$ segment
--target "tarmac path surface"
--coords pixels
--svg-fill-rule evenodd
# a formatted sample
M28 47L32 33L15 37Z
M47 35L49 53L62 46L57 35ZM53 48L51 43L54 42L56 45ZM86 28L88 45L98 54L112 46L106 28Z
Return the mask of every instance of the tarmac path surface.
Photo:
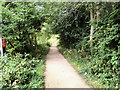
M91 88L90 86L86 84L85 80L78 74L72 66L72 65L68 63L68 62L64 57L59 51L56 45L57 44L53 44L50 48L50 50L46 58L46 62L45 77L45 88Z

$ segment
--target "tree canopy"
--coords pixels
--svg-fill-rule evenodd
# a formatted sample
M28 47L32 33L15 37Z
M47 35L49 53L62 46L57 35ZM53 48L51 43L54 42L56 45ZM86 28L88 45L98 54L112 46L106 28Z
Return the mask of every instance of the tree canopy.
M36 57L36 53L34 51L41 53L45 53L43 52L48 50L42 48L45 46L40 43L42 45L38 45L38 41L42 38L44 39L40 41L48 45L45 41L49 39L51 34L51 33L60 35L59 36L59 45L64 48L67 49L71 50L75 49L79 54L80 52L80 58L87 58L91 61L90 62L89 68L86 68L86 70L89 74L96 75L101 81L101 83L106 84L108 88L118 88L119 80L119 72L120 66L119 68L120 52L120 14L119 16L120 8L120 3L104 2L66 2L62 3L52 2L4 2L2 5L2 36L7 39L7 52L15 55L17 53L23 54L28 53L32 55L32 57ZM36 51L39 49L41 49L41 51ZM24 58L25 56L21 57Z

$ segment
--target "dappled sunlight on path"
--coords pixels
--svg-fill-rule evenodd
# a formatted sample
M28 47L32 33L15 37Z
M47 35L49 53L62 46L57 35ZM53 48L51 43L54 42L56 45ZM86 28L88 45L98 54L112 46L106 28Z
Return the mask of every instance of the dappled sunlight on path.
M85 82L85 80L80 76L78 74L74 69L61 54L58 50L57 46L56 48L56 43L54 43L50 48L50 50L46 58L46 64L45 79L45 87L48 88L90 88Z

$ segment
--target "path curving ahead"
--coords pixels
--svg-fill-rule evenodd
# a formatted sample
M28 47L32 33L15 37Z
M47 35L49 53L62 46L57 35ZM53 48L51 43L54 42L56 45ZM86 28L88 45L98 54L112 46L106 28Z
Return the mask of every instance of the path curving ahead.
M53 44L50 48L50 50L46 58L46 63L45 78L45 88L89 88L91 87L86 84L84 79L80 76L78 74L74 69L61 54L58 50L58 47L57 49L56 44Z

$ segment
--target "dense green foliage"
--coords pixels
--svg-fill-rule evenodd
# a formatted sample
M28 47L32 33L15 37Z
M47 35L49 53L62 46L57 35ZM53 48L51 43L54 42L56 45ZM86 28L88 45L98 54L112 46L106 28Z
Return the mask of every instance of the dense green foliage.
M34 58L32 59L28 59L28 55L29 56L27 53L24 59L22 58L22 54L18 54L15 56L8 55L7 59L7 63L4 63L5 60L3 60L2 65L2 78L3 76L2 81L2 88L44 88L44 83L43 79L44 79L43 73L44 69L44 64L45 60L38 60ZM40 63L41 66L38 67L40 68L42 72L38 73L36 69Z
M2 61L2 65L0 68L1 70L2 68L2 88L44 88L44 74L43 74L45 67L45 61L44 57L47 53L51 44L47 41L50 39L50 29L48 24L46 23L45 22L46 15L46 11L42 5L44 5L44 3L40 3L24 2L4 2L2 7L2 37L6 38L7 42L6 51L7 49L6 59L7 57L6 63L3 56Z
M34 3L28 2L24 3L24 2L19 3L11 2L7 2L2 6L4 6L3 8L2 17L3 15L2 21L3 19L3 23L2 28L3 26L2 33L3 37L7 39L7 47L8 52L19 52L23 54L24 52L29 53L33 50L33 51L38 48L37 43L37 36L36 36L40 31L42 27L42 24L45 20L45 11L41 5L41 8L37 6L39 5Z
M78 67L81 66L81 68L78 72L87 74L86 77L95 77L98 79L99 83L103 85L108 88L119 88L119 74L120 66L119 68L120 52L120 32L119 28L120 28L119 24L120 18L119 11L120 13L120 3L74 3L58 3L50 2L52 3L34 2L36 3L30 2L4 2L2 5L2 36L7 39L7 62L3 62L2 68L3 70L3 87L10 87L16 79L17 81L17 87L29 88L40 87L44 88L43 81L43 73L44 65L39 66L38 63L43 64L45 63L42 60L42 56L46 55L51 44L50 41L51 33L58 34L59 38L60 49L63 54ZM92 36L90 36L91 31L91 26L93 26L93 31ZM41 71L37 73L36 69L42 69ZM91 16L93 16L93 21L91 20ZM90 41L89 37L92 37Z
M99 3L100 20L99 18L98 22L96 18L97 16L96 14L97 10L96 8L98 4L96 3L92 3L93 5L93 7L89 7L91 3L71 3L71 6L67 8L66 7L62 7L64 8L62 12L65 12L62 14L62 18L60 17L59 19L54 26L55 26L53 30L60 35L60 47L61 45L63 49L62 50L63 53L70 54L67 56L74 60L78 62L76 63L81 65L81 63L88 64L84 68L84 72L85 72L90 75L93 75L98 78L100 83L104 85L106 85L107 88L118 88L119 86L119 65L120 55L119 51L120 43L120 35L119 24L120 14L119 16L120 8L120 3ZM94 30L92 38L94 39L90 40L89 41L90 31L90 26L92 25L94 26ZM92 8L94 17L94 23L91 23L90 20L90 12L91 8ZM90 42L92 42L92 47L90 47ZM74 50L75 48L75 53L72 53ZM73 55L72 54L75 56L71 57ZM68 50L65 49L68 48ZM76 56L77 58L77 59L75 58ZM85 60L83 59L86 58Z
M64 10L60 12L60 13L62 17L59 17L58 22L57 20L57 25L55 21L55 24L53 26L55 27L53 28L55 33L58 33L60 36L60 44L67 48L73 47L77 46L80 41L83 40L83 37L88 37L89 33L89 18L89 17L85 15L90 13L88 12L90 11L87 11L85 6L87 5L85 4L76 4L76 3L67 8L66 7L62 9Z

